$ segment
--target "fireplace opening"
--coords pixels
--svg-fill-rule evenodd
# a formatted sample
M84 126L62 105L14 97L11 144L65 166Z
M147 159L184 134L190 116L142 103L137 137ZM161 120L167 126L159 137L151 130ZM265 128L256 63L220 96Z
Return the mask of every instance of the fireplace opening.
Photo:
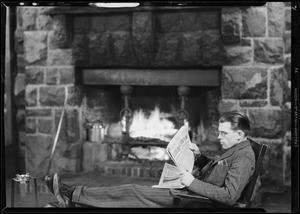
M124 159L124 155L127 159L136 160L165 161L169 160L165 150L166 146L178 130L183 124L178 121L177 116L178 111L182 108L181 97L178 92L178 86L131 86L132 90L127 104L132 113L132 117L129 126L127 134L126 129L125 118L119 113L124 107L124 97L118 85L111 85L109 86L84 86L85 96L83 117L85 121L92 123L96 121L102 124L105 129L105 135L101 143L108 144L113 152L117 153L116 159ZM189 87L190 91L185 100L185 109L188 116L185 121L185 125L189 125L191 141L199 145L205 141L212 141L210 132L213 125L210 121L212 114L217 114L217 109L218 98L219 90L215 87Z

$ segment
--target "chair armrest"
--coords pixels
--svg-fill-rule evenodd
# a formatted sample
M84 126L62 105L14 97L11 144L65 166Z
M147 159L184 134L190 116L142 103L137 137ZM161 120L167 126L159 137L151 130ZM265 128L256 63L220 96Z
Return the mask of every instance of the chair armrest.
M172 197L176 198L185 199L196 200L196 201L209 203L213 202L212 200L206 197L198 195L194 193L184 190L174 189L170 189L170 193L172 196Z

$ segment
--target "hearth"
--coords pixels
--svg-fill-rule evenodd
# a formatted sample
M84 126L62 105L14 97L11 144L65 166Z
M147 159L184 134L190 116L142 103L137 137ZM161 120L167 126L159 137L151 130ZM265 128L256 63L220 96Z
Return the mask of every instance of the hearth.
M102 108L102 112L103 117L101 122L105 128L105 135L103 139L100 143L109 145L108 146L115 155L108 155L108 160L112 160L119 161L132 159L137 160L164 161L169 159L165 151L166 146L181 126L185 125L189 127L191 140L199 145L204 139L199 140L199 136L204 137L204 129L209 129L207 116L210 101L207 92L219 90L219 77L220 69L214 68L200 68L198 69L107 69L82 69L83 83L83 87L87 89L86 96L87 109L95 108ZM104 104L113 108L104 108L102 100L90 94L96 92L107 97ZM99 123L99 117L92 114L84 119L91 124L96 117ZM88 102L100 104L97 106L89 106ZM112 107L118 105L119 111ZM107 120L109 114L113 120ZM86 112L86 116L90 113Z

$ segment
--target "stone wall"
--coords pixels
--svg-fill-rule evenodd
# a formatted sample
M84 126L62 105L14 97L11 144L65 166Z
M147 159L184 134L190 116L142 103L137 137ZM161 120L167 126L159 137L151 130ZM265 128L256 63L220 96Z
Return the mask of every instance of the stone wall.
M77 172L81 170L81 138L82 129L79 125L81 114L80 103L81 105L81 96L75 85L74 67L72 61L71 49L61 49L61 40L55 42L60 36L56 35L55 40L52 36L56 32L55 30L60 27L56 18L41 14L42 8L32 7L17 7L18 21L15 36L15 48L18 58L18 74L15 87L18 92L16 99L19 104L18 116L20 137L19 144L23 152L22 162L25 158L26 171L38 176L43 177L46 173L52 148L60 117L64 104L65 99L67 99L65 114L57 144L50 172L57 171L72 173Z
M240 33L245 42L243 46L236 43L225 47L227 54L231 60L223 67L222 90L222 100L219 106L220 112L238 108L246 112L250 119L252 128L251 136L261 142L266 143L269 147L267 152L267 156L264 162L261 179L263 185L277 190L281 189L283 185L290 183L290 147L290 143L291 117L290 119L291 107L290 89L291 81L290 69L291 51L291 28L290 3L268 2L266 6L245 8L240 8L240 16L241 26Z
M289 3L270 2L263 6L253 7L228 7L211 10L189 11L171 13L159 11L145 11L87 17L82 15L73 19L66 15L48 14L47 8L31 7L18 7L18 26L15 34L19 74L17 78L23 85L18 94L18 101L27 101L20 104L19 116L21 137L20 146L25 149L26 163L26 171L37 174L45 172L44 166L48 161L58 122L65 98L67 97L67 110L57 152L55 167L68 172L81 171L79 162L81 142L84 138L81 124L83 115L82 99L83 95L82 88L76 84L75 66L94 66L149 67L222 66L221 92L219 105L215 108L220 112L235 109L241 109L250 117L252 129L251 136L261 142L266 143L269 147L262 171L262 185L278 190L290 182L290 115L291 103L290 89L291 73L290 69L291 55L291 9ZM209 134L216 133L217 124L213 124L214 129Z

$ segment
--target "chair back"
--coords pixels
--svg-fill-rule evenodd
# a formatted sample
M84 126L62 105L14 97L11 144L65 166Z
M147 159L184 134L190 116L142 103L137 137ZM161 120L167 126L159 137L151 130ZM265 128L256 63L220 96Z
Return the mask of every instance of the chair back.
M263 160L266 153L267 147L268 146L261 143L259 143L249 138L248 139L250 142L255 155L255 169L253 174L250 179L248 183L241 194L241 196L238 201L239 202L246 204L249 204L252 196L257 179L260 172Z

